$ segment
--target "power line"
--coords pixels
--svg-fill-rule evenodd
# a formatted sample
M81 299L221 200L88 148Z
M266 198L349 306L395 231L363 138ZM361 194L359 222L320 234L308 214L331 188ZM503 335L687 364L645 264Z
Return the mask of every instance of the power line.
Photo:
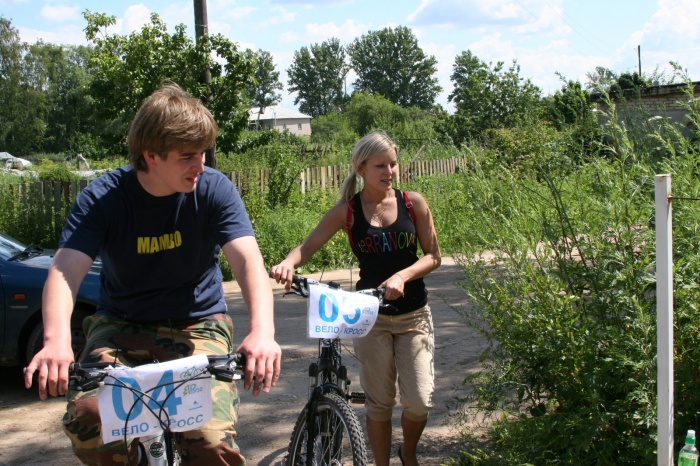
M539 23L549 30L550 33L558 38L563 41L569 43L566 39L562 37L548 26L544 23L534 14L526 7L522 4L520 0L516 0L517 3L531 16ZM587 54L578 49L575 45L569 44L575 51L582 55L587 55Z
M564 15L570 19L575 23L589 35L597 40L600 44L604 45L607 49L602 48L598 45L594 43L590 40L580 31L563 16L562 16L558 10L554 7L546 0L544 0L547 5L568 25L578 34L591 45L599 50L604 53L608 53L610 46L601 41L591 33L584 27L577 22L562 9Z

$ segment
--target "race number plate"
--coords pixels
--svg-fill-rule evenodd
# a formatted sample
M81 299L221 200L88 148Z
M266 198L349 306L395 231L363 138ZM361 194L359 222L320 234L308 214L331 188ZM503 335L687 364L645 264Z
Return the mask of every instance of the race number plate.
M212 417L211 378L205 373L201 378L187 381L191 376L202 373L208 362L207 356L202 354L172 361L129 368L115 368L105 379L105 384L98 390L98 403L102 425L102 436L104 443L131 438L160 434L163 430L162 424L169 424L172 431L188 431L202 426ZM136 389L135 393L126 387Z
M363 337L367 334L374 324L377 318L379 305L377 297L353 292L348 292L321 284L309 284L308 331L309 338L334 338L347 339Z

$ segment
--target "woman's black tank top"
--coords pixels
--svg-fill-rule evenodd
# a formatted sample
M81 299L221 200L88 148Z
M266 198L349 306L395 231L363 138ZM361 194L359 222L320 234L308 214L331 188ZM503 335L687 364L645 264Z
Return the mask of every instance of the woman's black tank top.
M359 262L360 278L356 286L358 290L376 287L393 274L413 264L418 260L417 249L418 241L415 227L402 193L394 188L398 211L397 220L392 224L385 227L377 227L369 224L363 212L359 192L354 196L352 204L354 208L353 222L350 235L353 251ZM427 304L427 292L423 278L404 283L404 296L396 300L386 302L399 310L396 314L402 314L421 308Z

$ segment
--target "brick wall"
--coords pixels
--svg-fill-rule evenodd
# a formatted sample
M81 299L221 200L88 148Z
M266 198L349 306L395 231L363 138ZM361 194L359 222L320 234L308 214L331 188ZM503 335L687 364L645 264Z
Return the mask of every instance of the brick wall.
M643 90L640 97L634 96L627 96L623 99L610 95L616 103L619 119L623 121L628 120L646 121L653 117L664 117L687 128L689 122L686 115L689 111L681 105L688 102L689 98L686 92L686 84L671 84L673 85L657 86ZM593 95L592 100L601 112L606 112L608 109L606 104L599 95ZM693 82L695 99L700 98L700 82ZM690 129L685 129L686 136L690 136Z

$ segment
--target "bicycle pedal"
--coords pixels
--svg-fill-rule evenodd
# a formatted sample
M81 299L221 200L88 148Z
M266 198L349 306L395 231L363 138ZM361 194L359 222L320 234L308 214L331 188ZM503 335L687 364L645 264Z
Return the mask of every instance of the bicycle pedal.
M351 403L356 404L364 404L366 400L366 396L365 393L361 392L351 392L349 395L349 399Z

